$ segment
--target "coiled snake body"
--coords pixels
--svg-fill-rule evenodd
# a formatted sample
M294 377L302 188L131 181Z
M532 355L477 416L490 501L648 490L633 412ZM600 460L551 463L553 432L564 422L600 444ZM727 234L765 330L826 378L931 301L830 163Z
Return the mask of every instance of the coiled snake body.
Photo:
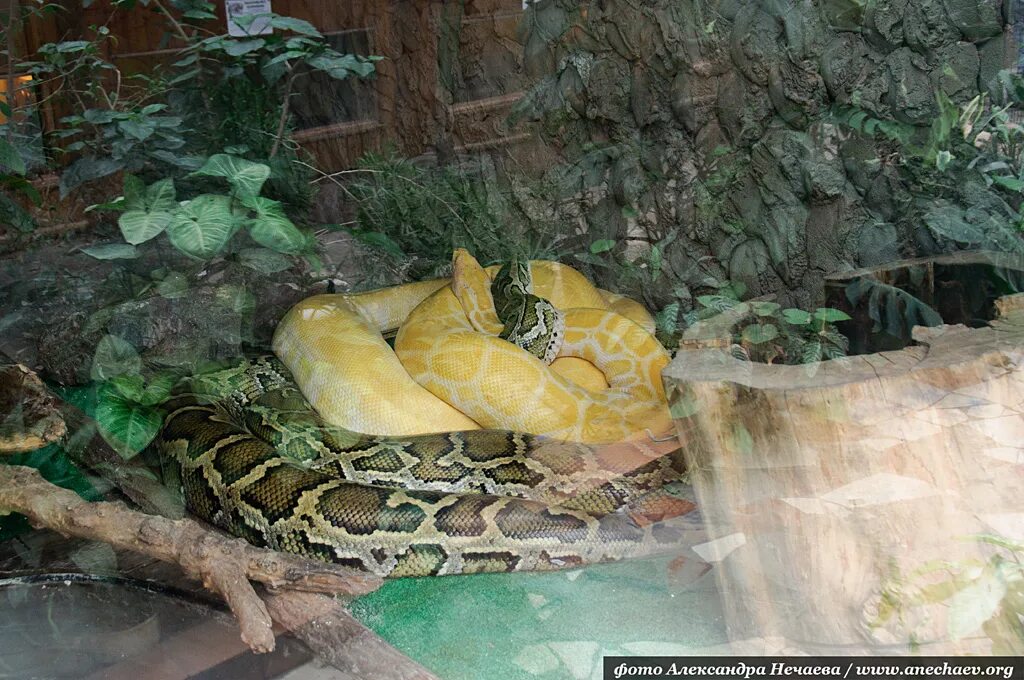
M364 435L328 422L308 402L285 366L272 357L192 380L192 389L175 397L157 444L165 456L178 462L187 505L193 513L257 545L354 566L391 577L560 568L647 554L673 543L678 535L667 525L637 520L671 513L677 505L660 486L682 474L679 452L665 456L665 447L637 442L603 446L575 444L508 430L482 429L410 435ZM527 351L550 355L551 336L559 333L556 315L551 315L550 333L531 332L524 307L518 323L503 323L500 332ZM544 314L547 301L528 292L518 302Z

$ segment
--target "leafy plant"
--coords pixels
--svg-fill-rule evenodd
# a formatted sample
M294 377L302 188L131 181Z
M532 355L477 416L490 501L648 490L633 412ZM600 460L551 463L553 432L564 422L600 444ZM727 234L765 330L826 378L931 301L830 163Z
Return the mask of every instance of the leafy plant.
M874 116L871 112L856 106L835 105L830 111L826 119L832 122L852 129L869 136L881 136L895 142L904 143L909 143L913 138L915 131L914 127L900 121L881 119Z
M558 239L545 236L543 230L514 214L505 195L457 168L427 168L393 155L367 154L357 168L340 174L352 179L343 187L356 205L356 221L350 231L362 241L387 253L395 259L409 259L411 276L418 278L437 276L449 265L453 249L461 247L469 249L485 264L507 261L516 256L533 259L554 258Z
M272 187L297 208L309 204L308 178L294 161L299 157L298 146L290 141L290 102L296 80L313 69L338 79L371 76L376 58L337 53L330 46L309 22L273 14L246 17L236 22L246 26L255 19L276 31L270 35L236 38L209 30L205 23L216 18L213 3L202 0L170 0L171 9L156 0L121 0L112 4L115 13L150 9L166 23L167 35L184 44L175 61L146 73L128 73L104 56L108 44L117 40L106 26L93 26L87 37L42 45L31 60L21 59L15 65L18 71L30 74L36 83L47 83L76 113L61 119L62 128L52 133L61 143L60 152L77 156L61 175L61 196L84 184L124 171L160 177L179 177L202 166L211 147L265 162L273 171Z
M270 173L268 166L226 154L216 154L190 176L222 177L230 187L229 193L204 193L187 200L178 201L174 181L168 178L157 181L147 187L135 175L125 175L124 196L100 207L121 212L118 222L125 241L133 246L147 242L165 232L172 245L185 255L200 260L209 260L222 254L234 234L243 228L253 241L277 253L313 256L313 239L298 229L285 214L280 203L259 194ZM111 250L85 252L102 259L112 256ZM120 251L130 256L134 256L134 251Z
M848 320L849 316L840 310L829 308L819 308L812 312L794 308L783 308L776 302L754 300L742 302L730 287L723 286L718 294L697 296L700 309L689 315L690 323L728 312L734 320L732 328L732 354L741 359L771 364L806 364L846 356L850 341L834 326L838 322Z
M830 119L865 135L883 138L896 144L901 172L921 221L941 240L974 247L1005 252L1024 253L1024 158L1024 129L1012 120L1012 112L1024 103L1024 81L1019 75L1004 70L998 77L1008 100L1001 106L991 104L984 94L958 106L942 90L935 93L937 114L929 128L922 130L897 121L876 119L864 110L849 107L833 109Z
M860 278L849 284L846 289L846 297L852 305L858 305L864 297L868 297L868 316L874 323L872 331L876 333L883 332L896 338L911 338L913 326L937 326L945 323L937 311L916 297L906 291L870 278Z
M16 146L6 139L0 139L0 223L9 224L23 232L33 231L36 222L15 196L22 195L37 206L40 202L39 193L26 178L27 167ZM0 101L0 110L5 110L3 115L9 115L10 109L6 103Z
M598 270L603 270L609 273L610 285L617 290L630 291L639 291L648 305L656 308L656 302L653 298L648 299L645 294L654 292L667 281L664 256L667 250L678 237L678 230L672 228L665 236L653 243L647 244L630 255L626 246L619 247L619 242L614 239L600 239L593 241L587 251L575 254L574 258L578 261Z
M142 374L143 362L132 345L117 336L107 335L99 342L94 357L90 376L98 383L95 417L101 435L113 449L126 458L134 457L149 444L159 431L164 415L159 407L169 396L178 376L168 372L157 373L147 380Z

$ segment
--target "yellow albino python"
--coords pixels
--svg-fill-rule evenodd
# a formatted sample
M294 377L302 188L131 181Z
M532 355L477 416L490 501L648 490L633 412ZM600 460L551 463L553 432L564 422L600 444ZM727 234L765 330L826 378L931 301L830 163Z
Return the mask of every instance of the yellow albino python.
M452 281L433 281L355 295L318 295L300 302L287 313L276 331L272 347L294 376L307 399L326 421L354 431L396 436L478 428L500 428L589 443L619 442L670 430L671 424L660 375L670 356L645 326L654 326L641 306L618 298L619 312L613 310L607 298L574 269L556 262L532 261L533 290L564 313L563 341L556 360L550 365L499 337L502 327L491 299L489 274L465 250L458 250L455 254ZM399 328L393 351L381 333Z
M387 576L549 569L646 554L678 537L667 525L638 525L636 517L680 513L683 507L659 488L683 471L679 455L662 456L667 447L641 443L600 446L569 444L527 433L544 428L560 437L588 441L626 441L668 423L659 373L667 358L648 330L608 309L609 302L572 269L553 263L532 263L533 290L553 302L579 301L601 307L562 308L560 358L549 365L498 335L528 346L536 339L529 325L499 322L488 292L489 277L466 252L456 252L454 282L411 284L398 292L310 298L289 311L275 336L274 347L296 378L275 360L258 361L196 381L197 391L176 398L157 444L179 463L186 499L192 512L258 545L354 565ZM406 316L392 352L379 331ZM505 374L505 386L490 374L496 366L523 372ZM547 304L532 293L521 300L526 305ZM551 353L545 340L537 354Z

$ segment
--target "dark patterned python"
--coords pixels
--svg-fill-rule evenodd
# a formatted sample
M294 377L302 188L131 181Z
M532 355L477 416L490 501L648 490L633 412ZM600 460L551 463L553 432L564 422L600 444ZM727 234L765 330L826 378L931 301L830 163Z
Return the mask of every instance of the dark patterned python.
M304 399L278 360L268 357L197 379L174 398L156 445L167 460L177 461L187 506L192 513L256 545L348 565L389 577L556 569L649 554L674 547L680 535L667 523L637 522L646 509L671 506L673 498L660 487L683 473L680 454L648 455L644 464L621 471L621 457L604 455L600 449L505 431L483 430L394 438L360 435L326 425Z
M532 278L528 263L515 258L499 270L492 283L491 290L497 314L504 324L499 337L512 343L539 358L547 364L551 364L557 356L562 343L565 326L565 315L549 301L533 294Z

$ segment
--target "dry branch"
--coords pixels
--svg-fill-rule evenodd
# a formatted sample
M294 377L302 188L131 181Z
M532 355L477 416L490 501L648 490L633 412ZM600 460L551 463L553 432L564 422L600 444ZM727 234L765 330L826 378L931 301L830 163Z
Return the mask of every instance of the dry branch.
M336 594L351 597L371 592L381 585L377 577L340 566L324 564L252 546L240 539L226 537L207 529L191 519L170 519L144 514L130 509L121 503L85 501L74 493L47 482L31 467L1 465L0 470L0 509L26 515L34 526L52 529L64 535L102 541L116 547L141 553L159 560L178 564L186 574L222 595L239 622L243 641L256 652L271 651L274 645L271 616L264 602L255 591L250 580L275 588Z
M340 601L321 594L295 591L265 595L264 599L273 619L301 639L325 662L353 677L398 680L436 680L436 676L393 647L349 614Z

